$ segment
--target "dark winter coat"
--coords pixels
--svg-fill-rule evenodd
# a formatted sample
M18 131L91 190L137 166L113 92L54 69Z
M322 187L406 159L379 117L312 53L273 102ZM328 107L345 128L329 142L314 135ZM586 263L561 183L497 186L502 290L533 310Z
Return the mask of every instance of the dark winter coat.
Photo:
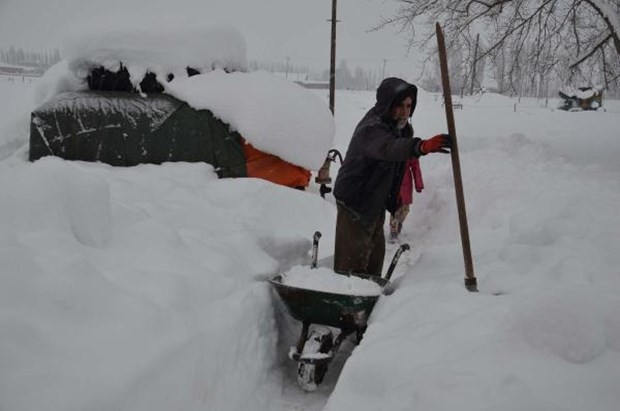
M410 117L415 109L417 101L417 87L397 78L386 78L377 89L376 105L369 110L357 126L352 137L344 160L337 177L334 187L334 195L337 201L350 211L364 225L369 225L384 211L396 212L398 195L404 168L404 162L412 157L419 157L421 153L419 148L421 140L413 137L413 130L410 124L399 131L395 121L391 119L390 110L395 103L399 103L407 97L412 97L413 102Z

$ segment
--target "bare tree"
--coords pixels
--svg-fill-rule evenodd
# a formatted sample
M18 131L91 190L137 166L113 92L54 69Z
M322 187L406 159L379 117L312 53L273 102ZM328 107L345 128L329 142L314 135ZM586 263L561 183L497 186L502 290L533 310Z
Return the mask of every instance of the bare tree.
M538 84L535 90L527 89L528 93L541 93L540 85L545 83L545 78L554 72L564 81L569 81L576 76L581 80L600 81L607 88L620 85L620 0L396 0L402 4L396 14L383 20L377 28L396 25L409 36L409 47L426 47L430 56L435 49L433 39L435 22L440 22L443 26L449 49L460 50L463 59L459 63L465 68L471 68L479 61L488 58L502 77L497 79L499 88L514 93L520 93L529 87L527 83ZM486 46L473 55L478 33Z

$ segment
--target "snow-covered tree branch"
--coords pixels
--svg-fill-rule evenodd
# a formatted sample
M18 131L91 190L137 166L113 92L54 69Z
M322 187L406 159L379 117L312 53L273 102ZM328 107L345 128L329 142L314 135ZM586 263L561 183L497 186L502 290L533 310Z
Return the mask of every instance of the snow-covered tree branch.
M440 22L444 29L449 48L461 50L463 67L471 67L486 58L490 58L496 69L500 65L506 78L498 79L498 83L509 84L513 90L528 77L532 81L534 76L548 76L553 72L565 82L575 77L599 83L605 87L617 87L620 71L620 0L403 0L396 0L402 5L396 14L383 20L379 27L396 26L409 35L409 47L427 47L429 60L435 51L433 36L435 22ZM479 33L483 46L475 53L476 37Z

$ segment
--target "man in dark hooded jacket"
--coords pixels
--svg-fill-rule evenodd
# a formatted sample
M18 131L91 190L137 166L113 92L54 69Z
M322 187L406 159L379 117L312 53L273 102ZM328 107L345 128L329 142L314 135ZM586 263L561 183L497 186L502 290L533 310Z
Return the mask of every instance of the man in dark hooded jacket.
M446 134L439 134L427 140L413 137L413 129L408 120L414 112L417 101L417 87L399 78L385 78L377 89L375 106L369 110L357 126L352 137L343 163L339 171L334 187L334 195L337 201L337 217L334 262L334 271L341 273L350 272L381 276L385 252L384 222L386 210L394 213L398 206L398 194L403 175L404 162L411 157L419 157L432 152L448 153L451 146L450 136Z

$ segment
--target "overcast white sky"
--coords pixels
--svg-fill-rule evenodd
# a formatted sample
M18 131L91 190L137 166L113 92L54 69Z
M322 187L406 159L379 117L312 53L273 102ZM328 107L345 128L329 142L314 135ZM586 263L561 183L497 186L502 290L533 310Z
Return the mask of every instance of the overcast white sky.
M33 50L61 47L63 37L80 32L82 26L107 27L149 23L160 25L163 18L170 24L210 26L217 23L234 25L246 36L248 59L264 62L286 62L288 56L291 65L308 66L316 70L329 68L330 54L330 24L332 0L93 0L0 0L0 47L7 48L12 45ZM344 58L352 71L356 66L381 71L386 58L385 75L411 76L414 70L415 55L407 55L405 34L398 34L395 29L368 33L368 29L379 23L382 16L390 15L395 9L397 2L393 0L338 0L338 31L337 62Z

